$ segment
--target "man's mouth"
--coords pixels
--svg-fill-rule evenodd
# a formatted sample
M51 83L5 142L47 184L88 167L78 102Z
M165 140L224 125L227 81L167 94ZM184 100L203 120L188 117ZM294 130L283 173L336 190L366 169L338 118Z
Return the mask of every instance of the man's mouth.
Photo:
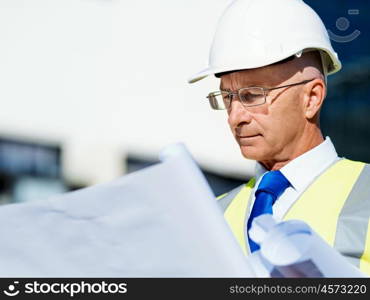
M252 138L257 137L262 135L260 134L257 134L253 135L237 135L237 138L241 139Z
M258 141L262 135L260 134L254 134L252 135L236 135L236 140L240 147L241 146L245 146L243 147L250 146L256 145L254 144Z

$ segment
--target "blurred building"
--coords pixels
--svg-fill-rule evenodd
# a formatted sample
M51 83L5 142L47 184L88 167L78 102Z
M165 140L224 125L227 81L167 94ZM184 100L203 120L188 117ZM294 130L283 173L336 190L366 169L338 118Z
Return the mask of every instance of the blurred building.
M332 2L326 1L305 0L312 8L316 10L325 23L331 37L332 43L342 62L343 68L340 72L330 77L328 95L322 113L321 121L324 134L331 137L340 156L363 161L370 163L370 121L369 117L370 111L370 41L369 37L370 23L367 15L370 8L370 2L358 0L346 0L336 1L334 6Z

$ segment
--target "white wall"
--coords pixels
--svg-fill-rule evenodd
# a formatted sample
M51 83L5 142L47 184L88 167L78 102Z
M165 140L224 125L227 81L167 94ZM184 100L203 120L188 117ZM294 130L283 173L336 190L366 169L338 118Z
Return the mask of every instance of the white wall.
M231 0L138 0L132 1L120 0L0 0L0 134L33 137L62 142L66 150L65 166L68 178L82 179L91 184L107 180L119 175L121 171L122 155L127 151L153 156L166 144L178 141L185 142L200 164L211 170L225 174L250 175L253 170L253 163L242 158L238 148L229 131L225 112L210 111L204 95L218 87L217 79L211 78L194 85L188 85L186 81L189 76L206 66L209 48L218 17Z

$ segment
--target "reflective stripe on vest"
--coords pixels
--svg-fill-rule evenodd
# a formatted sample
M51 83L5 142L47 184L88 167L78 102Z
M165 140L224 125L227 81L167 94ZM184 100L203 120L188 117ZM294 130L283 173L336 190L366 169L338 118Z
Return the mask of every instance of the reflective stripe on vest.
M365 273L370 274L370 202L370 165L365 165L361 173L345 203L339 215L337 229L334 243L334 247L341 253L351 260L353 264L361 269Z
M245 247L246 240L245 242L245 233L244 222L246 214L249 210L249 201L231 201L227 207L225 207L224 216L236 238L240 245L242 245L242 249L246 255L250 249ZM249 199L250 192L253 188L255 184L255 180L253 177L246 185L242 185L240 191L234 197L234 199ZM220 202L225 205L228 202L229 198L225 198L227 195L220 199ZM243 223L241 224L238 222L230 222L230 220L239 220ZM226 201L222 202L224 198Z
M330 245L334 247L365 273L370 274L370 225L369 221L370 211L370 166L360 162L356 162L345 159L339 161L330 167L313 182L292 206L283 219L299 219L306 222ZM249 210L251 192L255 184L254 178L235 195L232 200L226 198L229 194L222 197L219 201L223 201L224 215L231 229L245 253L249 253L249 249L246 245L245 232L247 217Z

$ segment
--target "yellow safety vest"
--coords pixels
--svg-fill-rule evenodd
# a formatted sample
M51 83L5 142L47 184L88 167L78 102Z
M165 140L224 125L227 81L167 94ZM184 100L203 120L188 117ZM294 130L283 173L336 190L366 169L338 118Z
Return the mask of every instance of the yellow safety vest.
M284 216L283 220L298 219L306 222L330 245L336 249L363 272L370 275L370 165L360 162L343 159L337 162L323 172L301 195ZM250 253L249 246L246 240L246 223L248 219L251 194L256 179L252 178L248 183L237 188L219 198L219 203L224 211L224 215L232 231L245 253Z

